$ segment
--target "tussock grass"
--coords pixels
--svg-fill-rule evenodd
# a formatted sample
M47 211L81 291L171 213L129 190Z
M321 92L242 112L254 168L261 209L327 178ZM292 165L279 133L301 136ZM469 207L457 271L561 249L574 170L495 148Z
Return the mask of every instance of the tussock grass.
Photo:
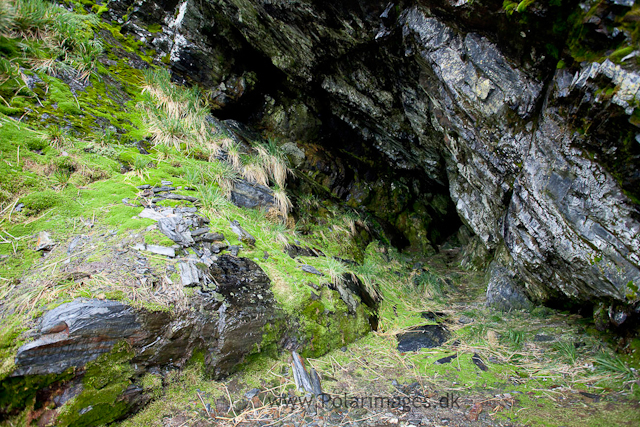
M37 71L43 71L49 74L67 74L83 80L89 77L95 67L98 56L103 52L103 44L94 38L93 29L99 22L99 18L94 14L85 15L68 11L54 3L43 0L3 0L0 6L0 34L11 39L24 39L22 49L33 69Z
M142 107L145 113L146 122L154 145L164 145L180 150L184 148L188 151L194 147L206 145L206 142L212 139L211 131L206 120L208 109L197 88L184 88L174 85L171 81L170 71L163 69L148 69L143 72L144 80L143 93L148 95L148 99L143 103Z
M283 218L287 218L288 215L292 207L292 203L287 195L285 188L276 185L273 189L273 194L275 201L276 206Z
M255 149L258 155L262 160L262 165L276 185L283 187L285 183L287 175L291 173L285 153L274 139L269 139L267 143L263 145L257 145Z
M198 89L180 87L172 83L169 71L162 69L144 70L143 93L147 94L147 100L142 103L146 124L154 146L159 147L164 146L188 153L196 149L204 150L208 155L209 165L197 171L187 171L188 179L194 185L216 182L224 194L228 197L235 182L241 177L253 183L268 186L270 182L274 184L273 188L276 207L285 221L293 206L285 190L286 176L291 173L286 156L277 141L271 139L265 144L257 143L252 147L247 148L230 138L224 137L220 138L220 132L207 122L208 107Z
M220 213L229 208L231 204L222 192L217 188L210 185L204 185L199 188L201 198L200 199L204 207L209 210L216 213Z
M243 164L242 176L249 181L263 186L268 186L269 182L268 173L264 168L260 157L256 155L247 155L244 157Z

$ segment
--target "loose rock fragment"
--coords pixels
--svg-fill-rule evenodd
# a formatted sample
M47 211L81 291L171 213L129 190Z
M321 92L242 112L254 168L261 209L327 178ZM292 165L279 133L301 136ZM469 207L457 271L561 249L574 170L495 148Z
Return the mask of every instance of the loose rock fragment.
M324 276L324 274L319 271L314 267L310 265L302 265L301 268L303 271L308 273L317 275Z
M51 238L50 234L45 231L41 231L38 236L37 245L35 251L49 251L54 248L56 244Z
M248 245L249 246L254 246L256 241L255 237L242 228L237 220L233 220L230 224L231 230L238 236L239 240Z
M182 285L185 287L197 286L200 282L200 271L194 262L182 262L178 264L180 272Z
M141 218L146 218L158 221L166 216L154 210L149 208L145 208L138 216Z

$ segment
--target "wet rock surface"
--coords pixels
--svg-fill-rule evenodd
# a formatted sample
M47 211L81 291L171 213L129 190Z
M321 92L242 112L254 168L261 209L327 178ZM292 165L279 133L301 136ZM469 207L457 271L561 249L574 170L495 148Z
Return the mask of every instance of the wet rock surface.
M122 417L147 403L152 395L140 384L145 375L158 375L160 379L169 371L182 368L193 357L201 358L207 372L214 378L226 377L249 355L260 351L267 325L286 321L288 326L270 338L269 344L277 348L289 342L296 348L304 348L308 339L298 329L296 316L288 318L277 304L272 291L270 279L254 261L238 257L241 246L226 247L223 234L210 228L210 221L194 207L161 207L152 202L140 210L138 217L156 221L145 230L157 230L175 242L172 247L142 243L144 234L130 232L121 237L116 230L97 230L96 235L77 235L67 244L52 247L56 254L68 257L64 273L54 279L79 283L96 275L128 287L137 292L144 289L146 293L137 303L125 298L114 300L104 294L92 299L80 298L46 311L29 334L33 339L18 349L14 368L8 378L0 382L0 392L4 393L27 382L49 381L56 385L41 398L57 399L56 408L63 407L85 397L94 402L95 387L86 385L98 381L109 396L104 398L109 405L122 404L107 419ZM80 420L91 420L107 403L98 403L72 409ZM111 253L97 261L89 261L98 241L113 246ZM236 220L228 225L247 245L256 241ZM93 379L103 368L115 364L121 375L98 380ZM163 187L144 186L140 192L173 192L167 181ZM319 381L313 370L308 377L311 391L319 389ZM52 410L42 417L52 422L63 412ZM352 303L359 304L346 289L339 295ZM166 260L159 265L149 262L148 256ZM144 203L149 197L143 196L126 204ZM19 407L11 406L0 411L10 413ZM172 273L179 275L178 281L168 278ZM28 392L37 393L37 385ZM171 302L172 310L163 309Z
M216 89L222 114L233 115L246 107L253 124L303 143L304 156L297 156L303 170L334 195L375 213L390 230L400 234L395 242L429 252L459 228L458 215L474 234L475 254L485 249L484 260L504 244L513 260L502 266L523 281L519 287L531 299L543 301L559 297L581 301L593 298L626 301L627 284L640 282L637 191L640 147L636 144L637 126L638 68L629 57L617 64L608 59L596 62L573 61L561 51L569 34L548 23L565 23L572 8L539 7L524 21L505 13L501 2L412 1L391 7L386 2L302 2L306 6L252 0L234 3L215 1L185 8L178 18L149 1L128 15L132 24L160 14L170 23L150 44L169 55L176 74ZM610 14L626 13L628 5L606 3L592 14L580 41L596 52L618 42L625 29L612 34L602 24ZM264 196L240 182L236 201L242 205L258 203ZM567 67L556 69L557 59L547 53L550 45L560 52ZM128 1L108 12L115 17L124 15ZM213 18L213 36L200 30ZM335 154L342 150L353 153L353 159ZM317 145L318 134L330 131Z
M41 337L19 348L15 361L17 368L11 376L60 374L70 367L80 367L95 359L101 354L110 351L115 343L120 340L141 340L144 336L136 319L136 315L132 307L116 301L86 300L81 299L61 305L45 314L42 318L39 331Z
M241 179L236 181L231 192L230 200L236 205L240 207L253 208L262 207L267 209L275 207L275 200L273 196L273 191L267 187L249 182Z
M439 346L446 342L450 337L450 333L444 326L438 325L425 325L413 329L407 332L397 335L398 343L397 350L403 352L418 351L423 348L434 348Z

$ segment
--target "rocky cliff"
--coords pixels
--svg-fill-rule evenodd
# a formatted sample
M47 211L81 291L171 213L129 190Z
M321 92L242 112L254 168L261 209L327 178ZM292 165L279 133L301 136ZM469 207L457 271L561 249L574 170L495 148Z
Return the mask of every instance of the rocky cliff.
M399 233L402 241L421 251L431 251L458 229L461 221L474 234L470 264L483 265L497 252L489 284L489 301L501 302L505 294L524 292L530 299L618 302L635 305L640 278L639 195L640 141L638 94L640 86L637 44L638 5L624 0L580 2L420 1L379 2L363 1L272 1L249 0L186 2L114 1L108 16L154 48L157 60L170 64L177 78L206 87L220 117L240 119L262 129L298 141L306 153L303 169L308 177L348 203L371 212ZM161 22L163 31L150 33L147 26Z

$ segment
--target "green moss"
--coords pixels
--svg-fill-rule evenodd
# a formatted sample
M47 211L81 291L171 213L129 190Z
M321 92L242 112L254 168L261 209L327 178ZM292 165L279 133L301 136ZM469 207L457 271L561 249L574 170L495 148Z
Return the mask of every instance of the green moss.
M609 59L614 62L619 63L620 63L620 60L631 53L635 50L634 46L627 46L618 49L611 54L609 55Z
M144 235L144 239L146 244L151 244L165 246L170 247L174 245L173 241L157 230L152 230Z
M29 214L35 215L45 210L53 207L59 204L61 200L61 196L54 191L50 190L44 190L46 191L32 193L22 198L21 197L21 202L25 204L25 207L29 210Z
M6 378L0 382L0 407L4 413L11 413L35 404L35 399L37 391L56 382L68 380L73 377L73 369L69 368L66 372L61 374L39 375L34 375L18 377L12 377Z
M118 399L130 384L134 371L129 362L134 355L130 345L123 341L116 344L110 352L100 356L94 361L87 364L83 382L84 388L81 394L65 404L58 418L57 425L66 426L94 426L108 423L117 419L126 413L128 406L126 401Z

